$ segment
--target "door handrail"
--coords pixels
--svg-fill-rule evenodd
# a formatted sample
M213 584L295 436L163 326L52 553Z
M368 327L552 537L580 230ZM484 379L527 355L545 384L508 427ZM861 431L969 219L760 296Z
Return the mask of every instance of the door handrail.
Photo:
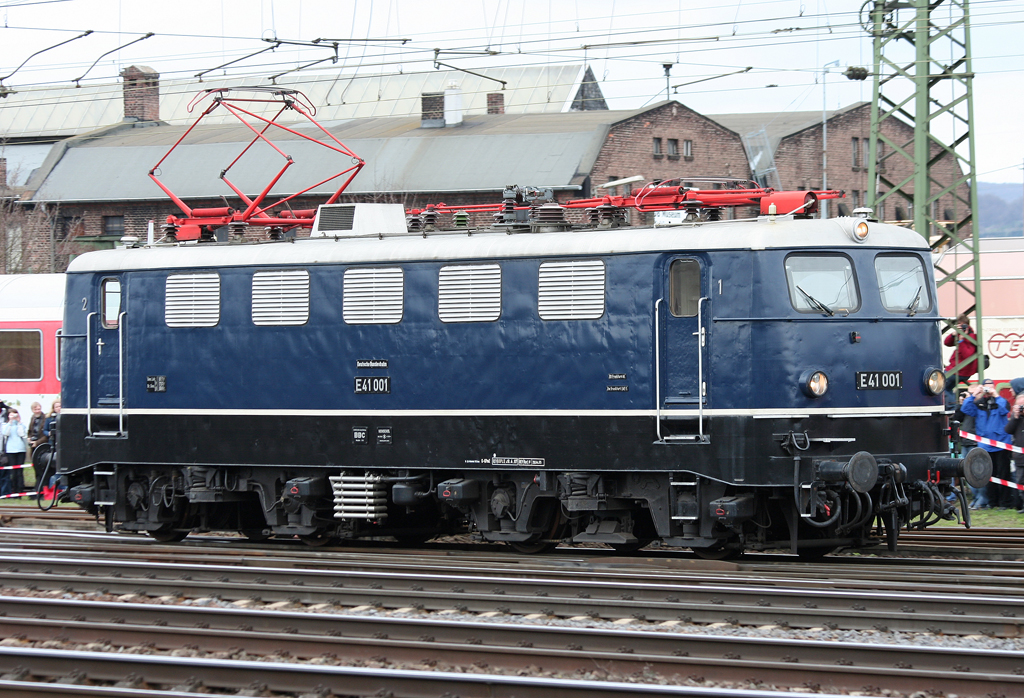
M87 435L91 436L93 432L91 423L92 413L92 384L93 380L92 371L92 360L91 362L92 351L91 332L92 324L91 320L93 316L98 315L98 312L93 311L87 315L86 326L87 352L86 350L87 366L87 402L86 406L87 428Z
M704 391L703 368L703 354L706 343L706 329L703 324L702 313L703 302L711 300L709 297L702 297L698 299L697 320L697 331L692 334L698 337L698 374L697 378L698 432L698 440L703 442L705 438L703 430L703 407L705 396ZM655 379L656 419L656 431L659 443L666 440L661 434L662 402L660 396L660 316L659 306L664 299L660 298L655 301L654 308Z
M702 306L705 300L711 300L707 297L702 297L698 299L697 320L697 332L692 333L698 337L698 379L697 383L698 401L698 423L699 427L698 431L701 441L704 437L703 428L704 381L703 380L703 354L706 343L705 329L702 320Z
M660 298L655 301L654 308L655 371L656 422L656 431L659 443L664 441L661 432L661 410L660 387L660 322L659 305L663 302L663 298Z
M119 426L118 433L123 436L124 434L124 364L125 358L123 329L126 316L126 311L122 311L118 317L119 363Z

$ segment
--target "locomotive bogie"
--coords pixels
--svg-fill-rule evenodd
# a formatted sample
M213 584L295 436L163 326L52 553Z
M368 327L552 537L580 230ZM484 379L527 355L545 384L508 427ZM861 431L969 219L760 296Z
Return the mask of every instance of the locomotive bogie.
M853 242L837 222L768 217L673 229L649 228L530 234L483 232L458 235L296 240L288 243L159 245L80 256L69 268L65 333L60 468L71 497L118 528L170 539L192 531L236 530L252 538L298 536L310 543L389 536L407 542L460 533L532 553L560 541L630 550L655 542L719 558L746 550L783 548L810 555L892 539L891 530L964 515L962 503L947 502L965 475L976 482L987 476L984 456L968 463L949 457L944 407L935 390L940 341L927 244L910 231L872 223L869 242Z

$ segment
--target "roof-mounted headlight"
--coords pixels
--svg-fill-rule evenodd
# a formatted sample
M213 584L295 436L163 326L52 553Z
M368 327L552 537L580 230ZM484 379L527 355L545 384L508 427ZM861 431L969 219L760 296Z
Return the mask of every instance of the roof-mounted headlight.
M853 219L849 222L852 224L849 230L851 236L854 241L858 243L864 243L869 233L869 223L863 219Z

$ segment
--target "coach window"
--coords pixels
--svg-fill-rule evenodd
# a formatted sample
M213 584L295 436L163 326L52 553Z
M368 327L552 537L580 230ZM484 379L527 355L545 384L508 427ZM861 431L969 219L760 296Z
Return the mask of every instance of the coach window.
M883 305L887 310L897 313L906 313L927 312L933 307L926 275L920 256L907 254L881 254L875 257L875 270Z
M120 280L115 278L107 278L102 281L101 293L102 297L102 324L104 328L112 329L118 327L121 308L121 287Z
M700 265L698 261L693 259L677 259L670 265L670 301L669 306L671 314L676 317L692 317L697 315L698 309L698 303L701 296L700 291Z
M790 299L794 308L801 313L848 314L859 309L860 301L851 260L844 255L832 254L792 254L785 259L785 267Z
M42 332L38 330L1 330L0 335L0 380L15 381L37 381L42 379Z

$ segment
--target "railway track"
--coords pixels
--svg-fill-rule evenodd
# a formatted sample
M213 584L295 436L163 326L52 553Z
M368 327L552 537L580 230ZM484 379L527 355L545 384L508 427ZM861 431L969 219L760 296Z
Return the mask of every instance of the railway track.
M1020 638L1024 606L1021 563L836 557L812 566L785 556L750 556L739 562L711 562L655 551L628 560L605 550L562 550L548 556L526 557L453 547L430 550L355 548L310 549L300 545L256 545L219 537L202 537L166 546L140 536L0 528L1 607L0 681L39 683L72 678L47 674L49 648L89 656L87 679L111 687L139 669L114 670L118 655L140 651L166 655L185 654L213 674L197 680L213 688L226 661L331 666L341 676L353 668L370 671L364 679L397 695L477 695L476 688L421 682L420 693L393 691L403 681L384 675L422 671L442 682L445 668L488 676L527 673L548 682L536 694L561 695L557 682L600 677L604 692L617 680L673 681L701 692L708 685L760 691L779 686L808 690L900 691L906 695L926 687L964 696L1024 695L1024 664L1020 651L971 646L974 639ZM956 638L967 644L948 647L884 642L902 632L940 643ZM166 688L159 665L141 683ZM525 688L513 682L501 690L528 696ZM315 683L296 692L316 696ZM625 694L638 695L637 684L628 683ZM907 594L907 580L913 578L915 592ZM32 670L18 679L17 666Z
M330 603L388 609L408 607L437 612L451 610L474 613L541 614L565 618L581 616L612 620L631 618L650 622L725 623L735 625L894 631L1014 637L1024 636L1024 590L1020 583L1024 566L1015 564L962 567L870 565L773 565L765 563L743 566L673 558L620 568L613 558L558 556L530 562L469 558L465 564L448 554L385 555L351 553L343 560L326 553L219 550L203 544L162 546L143 540L136 551L132 541L108 534L88 537L119 547L82 554L80 541L70 548L39 542L49 537L31 534L23 545L5 531L0 537L6 551L0 563L0 581L6 587L65 592L127 594L144 588L149 596L197 597L313 604ZM914 574L916 593L908 597L906 579ZM181 561L182 550L189 550L187 563Z
M9 597L0 597L6 615L0 618L0 633L17 640L0 646L0 667L27 656L15 650L61 647L79 653L85 648L113 653L140 648L150 653L184 653L194 658L287 658L296 662L368 662L388 667L461 667L516 672L530 666L532 673L554 677L595 673L610 679L648 675L674 682L735 682L737 676L754 677L762 684L800 687L819 686L856 691L872 685L900 691L941 690L969 696L997 692L1017 696L1024 688L1024 661L1017 652L899 645L841 643L766 637L739 637L671 632L672 625L660 631L484 622L463 618L364 616L322 609L312 612L259 611L248 609Z

